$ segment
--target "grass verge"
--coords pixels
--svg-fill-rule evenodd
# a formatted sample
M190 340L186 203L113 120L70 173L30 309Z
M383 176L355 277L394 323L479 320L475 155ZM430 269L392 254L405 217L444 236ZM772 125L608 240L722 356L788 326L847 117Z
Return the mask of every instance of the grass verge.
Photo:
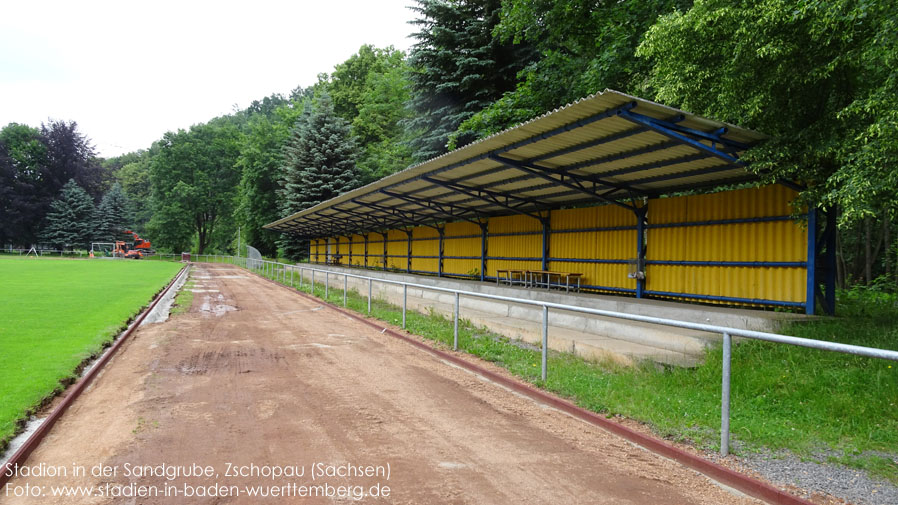
M743 341L734 348L732 366L731 429L734 453L788 450L802 458L833 462L864 470L898 484L898 363L757 341ZM704 363L696 368L659 367L649 363L627 368L610 363L593 363L567 353L550 352L547 382L540 381L540 352L525 344L512 341L461 320L459 335L459 349L501 366L528 382L569 399L584 408L610 416L619 415L646 423L660 436L708 450L719 450L721 359L721 348L710 349ZM898 341L898 297L845 292L840 293L840 316L784 327L782 333L801 337L892 349ZM453 323L440 315L407 312L407 330L450 347L453 342ZM371 316L401 326L401 308L374 299ZM347 296L348 308L366 314L368 298L352 290ZM328 301L341 306L343 291L332 287ZM324 299L324 287L318 284L314 295ZM302 291L309 292L308 279Z
M4 447L28 413L74 378L78 365L101 350L180 269L180 265L174 263L133 261L0 258L0 277L3 281L3 288L0 292L0 410L0 448Z

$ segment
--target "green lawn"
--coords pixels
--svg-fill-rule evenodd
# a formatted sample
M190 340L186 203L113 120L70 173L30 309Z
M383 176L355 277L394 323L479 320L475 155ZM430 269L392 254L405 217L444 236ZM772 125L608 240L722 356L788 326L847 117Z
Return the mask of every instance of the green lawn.
M0 448L4 447L14 432L17 422L25 413L61 387L60 381L70 378L79 363L102 348L177 272L182 266L176 263L123 260L23 259L0 257Z

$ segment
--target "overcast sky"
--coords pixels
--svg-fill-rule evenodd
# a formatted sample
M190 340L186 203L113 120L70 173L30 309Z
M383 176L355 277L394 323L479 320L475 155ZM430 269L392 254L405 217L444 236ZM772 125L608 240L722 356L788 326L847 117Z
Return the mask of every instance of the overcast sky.
M375 0L271 1L263 0L198 2L193 0L111 1L5 1L0 13L0 128L13 121L37 127L48 118L77 121L81 132L90 138L101 156L109 157L147 147L167 131L186 127L233 111L234 104L244 109L250 102L276 92L287 94L295 87L312 85L320 72L330 72L366 43L407 50L414 41L407 36L416 28L407 23L415 14L406 7L413 0Z

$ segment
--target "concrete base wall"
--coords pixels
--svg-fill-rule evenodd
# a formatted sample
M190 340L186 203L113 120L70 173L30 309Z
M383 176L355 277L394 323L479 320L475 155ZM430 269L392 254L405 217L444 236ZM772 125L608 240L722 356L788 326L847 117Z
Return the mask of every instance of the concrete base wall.
M763 331L777 331L781 321L804 318L794 314L736 309L671 302L528 288L473 281L342 267L317 265L313 267L330 273L315 273L315 283L322 286L327 276L331 289L341 290L344 285L343 273L369 276L373 278L488 294L573 305L604 310ZM558 351L571 352L592 359L610 359L625 363L646 359L664 363L691 366L701 361L708 346L720 340L720 335L697 331L558 310L549 310L549 347ZM538 344L541 339L542 311L540 307L464 296L460 296L460 317L504 336ZM441 314L451 319L454 312L455 295L451 293L443 293L420 288L408 288L408 309L416 312ZM402 305L403 287L372 281L372 296L398 306ZM346 282L347 288L366 296L368 292L368 281L349 277ZM306 271L302 278L307 285L311 280L311 272ZM293 275L295 285L299 286L300 274L298 269Z

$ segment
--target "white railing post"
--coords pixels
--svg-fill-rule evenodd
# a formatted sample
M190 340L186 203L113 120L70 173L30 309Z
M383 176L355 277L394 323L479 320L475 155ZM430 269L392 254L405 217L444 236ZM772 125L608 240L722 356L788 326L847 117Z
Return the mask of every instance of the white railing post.
M459 317L459 294L456 290L455 295L454 322L454 334L453 349L458 351L458 339Z
M723 333L722 383L721 410L721 443L720 452L721 456L727 457L729 450L730 399L731 348L732 340L729 333Z
M547 366L548 344L548 307L543 304L542 311L542 333L541 378L544 383L547 379Z

